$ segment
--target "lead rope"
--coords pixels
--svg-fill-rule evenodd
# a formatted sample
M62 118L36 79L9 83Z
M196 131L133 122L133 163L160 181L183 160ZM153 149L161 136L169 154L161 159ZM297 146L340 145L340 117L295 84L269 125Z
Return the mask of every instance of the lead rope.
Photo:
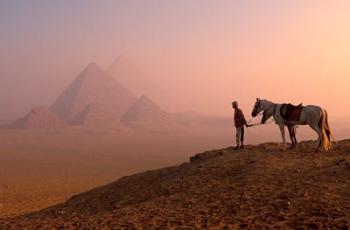
M259 123L250 124L254 118L253 116L247 123L247 127L250 127L255 126L261 124ZM256 115L258 116L262 116L262 114L260 113L258 114Z
M248 127L251 127L261 125L266 125L271 123L275 121L274 120L273 118L267 122L263 123L258 123L248 124Z

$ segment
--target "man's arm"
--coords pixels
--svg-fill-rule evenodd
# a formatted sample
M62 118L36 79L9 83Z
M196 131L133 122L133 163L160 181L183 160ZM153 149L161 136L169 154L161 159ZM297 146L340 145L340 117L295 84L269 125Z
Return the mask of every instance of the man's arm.
M242 111L241 112L241 118L243 122L243 123L246 127L250 127L254 125L249 125L246 120L244 115Z
M243 124L247 126L248 128L247 124L247 121L246 120L243 112L241 110L241 118L243 122Z

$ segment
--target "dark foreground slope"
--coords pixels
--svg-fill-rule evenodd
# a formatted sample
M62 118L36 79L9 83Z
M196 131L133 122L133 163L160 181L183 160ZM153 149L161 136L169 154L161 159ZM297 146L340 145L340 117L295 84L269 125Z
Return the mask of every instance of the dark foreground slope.
M212 227L216 228L259 229L267 228L298 229L348 229L350 222L350 140L338 142L334 150L328 153L313 153L313 142L304 142L295 150L282 152L276 144L265 144L257 146L248 146L245 150L234 151L230 149L211 151L197 155L196 159L192 162L173 167L150 171L123 178L115 182L75 196L66 202L35 213L14 218L0 220L0 228L19 229L23 227L30 229L70 228L75 229L166 228L173 227L202 229Z

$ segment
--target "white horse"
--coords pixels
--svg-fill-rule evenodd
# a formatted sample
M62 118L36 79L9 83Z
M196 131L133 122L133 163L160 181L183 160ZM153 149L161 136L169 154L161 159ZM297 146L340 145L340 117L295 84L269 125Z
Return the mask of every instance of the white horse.
M318 134L317 147L318 151L321 147L327 151L331 149L332 143L331 137L332 137L331 131L329 127L327 111L318 106L312 105L307 105L309 106L304 106L301 112L299 121L290 121L289 124L292 125L308 125ZM275 123L279 126L284 146L286 149L285 129L286 121L282 116L280 111L281 111L282 104L277 104L267 100L262 100L258 98L257 99L252 112L252 117L256 117L259 113L263 111L266 118L273 116Z

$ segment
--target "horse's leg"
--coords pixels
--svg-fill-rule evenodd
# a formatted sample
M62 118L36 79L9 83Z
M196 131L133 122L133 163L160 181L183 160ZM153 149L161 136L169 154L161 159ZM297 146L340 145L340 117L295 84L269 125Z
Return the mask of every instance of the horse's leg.
M296 130L295 126L291 126L293 137L293 141L294 143L293 144L295 148L297 144L296 134Z
M293 143L293 147L296 147L297 141L296 141L295 126L291 126L292 135Z
M317 145L316 151L320 150L320 149L322 145L322 129L317 125L319 124L309 124L310 127L318 134Z
M298 144L296 136L296 126L293 126L293 133L295 145L297 145Z
M285 129L284 124L280 125L279 125L282 138L283 142L284 149L286 149L287 145L286 144L285 133Z
M294 130L293 126L290 126L291 133L292 145L294 147L295 147L294 134Z
M290 149L291 149L295 146L294 143L294 138L293 127L289 125L287 125L288 130L290 137L291 140L291 144Z

